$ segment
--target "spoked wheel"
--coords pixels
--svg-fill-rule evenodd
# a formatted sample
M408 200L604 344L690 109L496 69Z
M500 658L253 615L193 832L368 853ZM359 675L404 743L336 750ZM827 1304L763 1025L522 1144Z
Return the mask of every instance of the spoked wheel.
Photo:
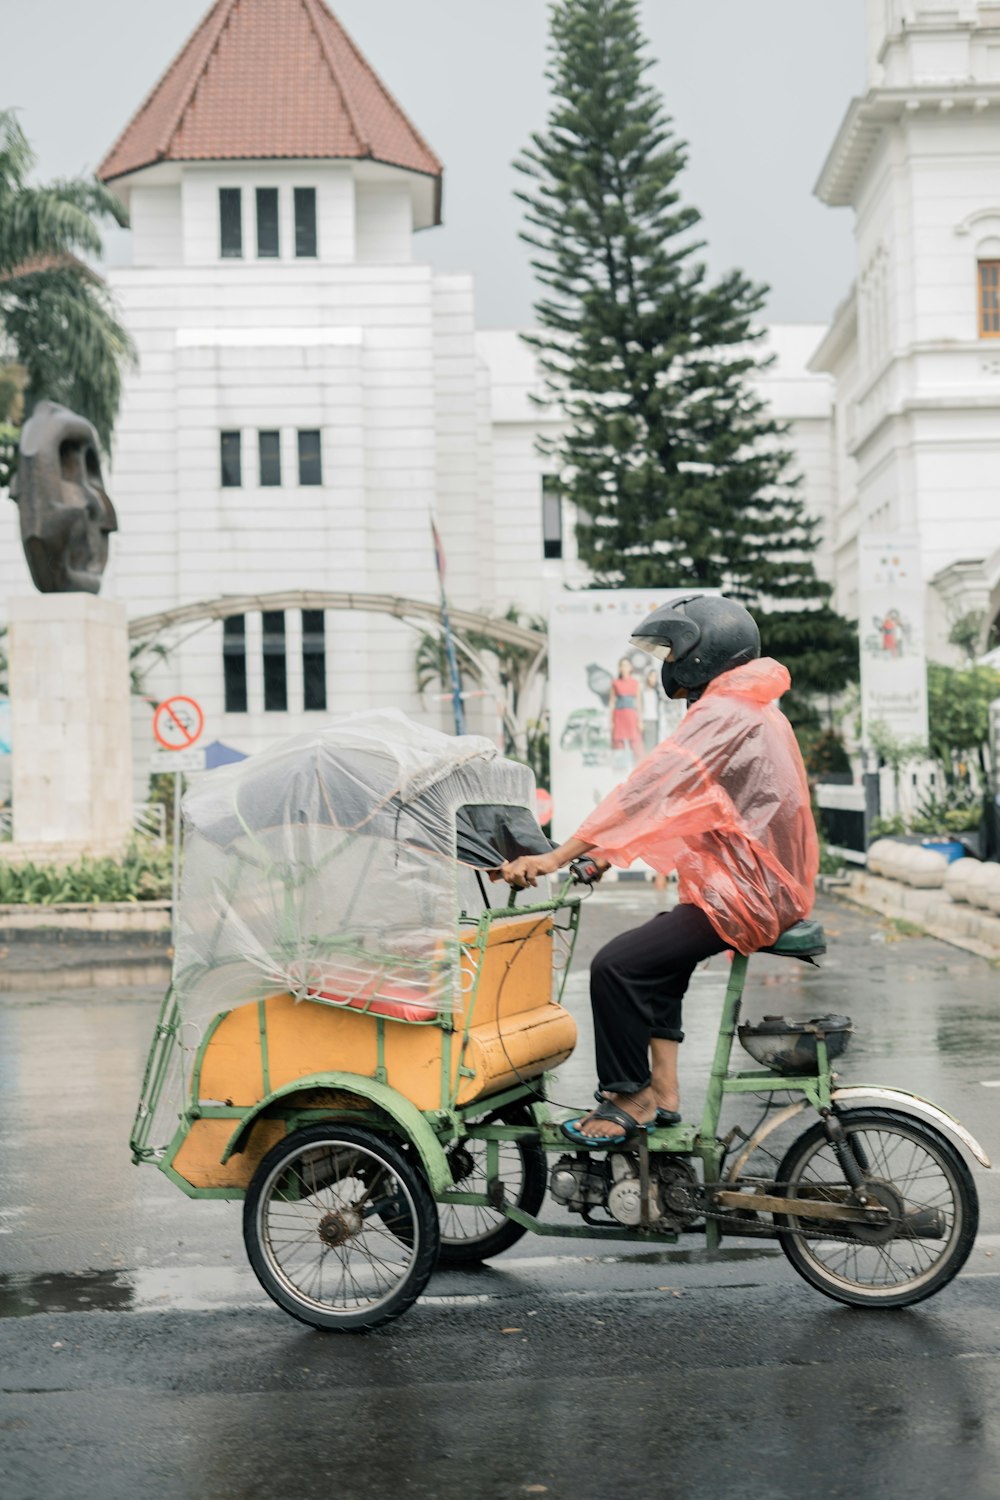
M824 1238L835 1226L828 1221L775 1214L775 1224L802 1231L797 1235L781 1235L782 1249L795 1269L813 1286L838 1301L852 1305L894 1308L911 1305L936 1293L958 1273L972 1248L978 1225L978 1201L975 1186L965 1162L944 1136L928 1125L904 1114L880 1109L858 1109L840 1113L839 1119L866 1179L867 1197L889 1209L889 1223L844 1229L841 1239ZM851 1192L822 1124L817 1122L791 1145L777 1173L783 1195L845 1203Z
M441 1238L439 1260L442 1265L461 1266L475 1265L509 1248L528 1231L493 1208L476 1205L442 1204L439 1208ZM499 1146L499 1174L505 1188L507 1201L530 1214L537 1214L544 1202L547 1180L546 1155L538 1145L520 1141L500 1141ZM487 1149L485 1140L467 1138L448 1152L456 1190L468 1192L485 1193L487 1188ZM532 1119L529 1109L520 1105L512 1109L496 1111L476 1123L531 1126Z
M304 1128L283 1140L262 1159L248 1190L244 1207L244 1238L251 1265L265 1290L286 1312L317 1329L346 1331L374 1328L398 1316L418 1298L433 1271L439 1240L436 1206L424 1178L390 1142L366 1130L329 1123Z

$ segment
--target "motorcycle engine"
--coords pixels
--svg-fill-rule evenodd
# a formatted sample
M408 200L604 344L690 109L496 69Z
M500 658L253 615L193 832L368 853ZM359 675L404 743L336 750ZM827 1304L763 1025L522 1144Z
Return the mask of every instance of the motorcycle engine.
M551 1195L558 1203L588 1219L593 1208L602 1206L615 1221L629 1227L639 1226L642 1216L641 1189L638 1157L632 1153L614 1152L603 1158L563 1155L552 1166L549 1185ZM695 1193L697 1178L691 1165L684 1158L660 1153L651 1156L651 1227L662 1230L679 1230L698 1216Z

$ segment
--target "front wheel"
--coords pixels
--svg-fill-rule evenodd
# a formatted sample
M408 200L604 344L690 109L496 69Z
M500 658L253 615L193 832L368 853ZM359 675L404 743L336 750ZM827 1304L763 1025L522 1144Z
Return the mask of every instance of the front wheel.
M837 1115L865 1178L868 1199L889 1209L888 1223L843 1228L835 1239L831 1222L800 1216L775 1215L775 1225L791 1232L780 1235L782 1249L796 1271L813 1286L835 1300L851 1305L890 1308L912 1305L936 1293L956 1276L970 1253L978 1227L978 1198L967 1164L944 1136L923 1122L896 1111L861 1108ZM783 1196L842 1203L850 1200L850 1190L822 1122L818 1122L791 1144L778 1170L778 1190Z
M250 1263L263 1288L281 1308L301 1321L319 1329L349 1331L375 1328L402 1314L422 1292L432 1272L438 1251L439 1235L436 1206L424 1178L392 1143L370 1131L333 1122L300 1129L277 1144L262 1160L250 1184L244 1204L244 1238Z

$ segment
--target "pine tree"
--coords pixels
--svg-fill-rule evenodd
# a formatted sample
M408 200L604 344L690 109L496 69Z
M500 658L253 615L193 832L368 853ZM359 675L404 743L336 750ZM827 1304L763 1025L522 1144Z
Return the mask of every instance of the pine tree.
M525 241L534 249L533 267L544 290L535 309L541 332L528 338L538 357L548 394L567 414L563 435L546 445L560 467L565 495L576 508L579 551L600 586L722 590L746 602L760 620L765 649L787 660L800 691L836 691L858 671L855 630L829 607L831 589L816 576L817 521L806 513L781 424L773 419L747 378L767 365L759 347L763 331L756 320L768 291L734 270L711 285L699 257L698 210L682 203L677 181L687 157L646 74L651 65L637 19L638 0L557 0L552 9L549 81L554 99L546 133L536 133L515 166L527 177Z

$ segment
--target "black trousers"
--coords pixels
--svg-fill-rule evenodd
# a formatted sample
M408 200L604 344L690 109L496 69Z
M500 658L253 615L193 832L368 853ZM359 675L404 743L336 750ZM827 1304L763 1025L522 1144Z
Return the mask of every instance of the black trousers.
M681 905L610 941L596 955L591 966L590 981L599 1085L610 1092L634 1094L650 1084L649 1043L652 1037L683 1041L682 1002L697 963L727 948L702 910L693 905Z

